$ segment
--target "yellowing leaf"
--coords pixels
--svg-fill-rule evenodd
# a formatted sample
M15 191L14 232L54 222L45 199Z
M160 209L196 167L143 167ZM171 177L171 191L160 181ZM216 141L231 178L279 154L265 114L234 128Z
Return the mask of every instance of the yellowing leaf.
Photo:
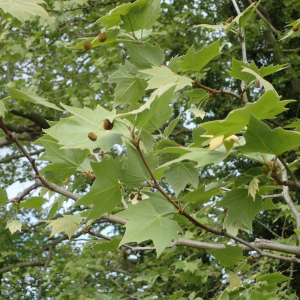
M0 6L4 11L9 13L18 19L23 23L25 23L25 12L29 13L30 14L39 16L45 18L49 22L47 23L52 24L51 18L48 14L41 6L37 5L37 3L46 3L45 1L41 0L0 0Z
M12 234L17 231L20 231L21 233L22 222L19 220L9 220L7 223L7 224L5 228L10 230L11 234Z
M223 135L212 139L210 143L209 150L213 150L217 148L222 145L224 136Z
M256 178L258 177L254 177L251 181L248 188L248 195L250 194L253 198L254 201L255 199L256 191L259 190L259 186L258 184L260 181Z
M230 273L229 276L228 281L230 285L229 287L230 291L232 291L239 288L240 287L242 282L240 277L234 274L235 273Z
M232 135L230 136L223 141L223 143L225 147L227 152L231 149L234 143L239 144L239 140L237 136L236 135Z
M50 236L48 237L50 237L57 233L64 231L66 232L70 240L72 236L76 231L78 227L76 223L70 220L64 218L60 218L51 222L46 228L52 226L52 230Z

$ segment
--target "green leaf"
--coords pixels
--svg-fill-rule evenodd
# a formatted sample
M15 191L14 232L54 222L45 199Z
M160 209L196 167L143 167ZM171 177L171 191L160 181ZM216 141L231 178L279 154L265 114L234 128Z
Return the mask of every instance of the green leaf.
M233 225L237 223L243 224L247 229L252 230L252 224L253 220L258 213L264 209L264 204L262 200L260 195L256 194L255 200L254 202L252 196L248 196L248 189L232 189L231 191L227 192L223 199L216 205L219 207L228 207L227 218L228 216L227 224L228 226Z
M298 120L296 121L291 124L287 126L284 127L286 128L295 128L296 131L300 132L300 119L296 119Z
M37 15L46 19L51 26L52 22L50 17L48 14L41 6L37 5L37 3L46 3L45 1L41 0L1 0L0 3L0 8L9 13L18 19L23 23L25 23L25 13L28 13L35 16Z
M132 7L129 12L125 15L122 14L121 16L123 23L121 26L121 28L125 29L126 32L132 32L136 31L140 29L148 29L153 26L160 13L160 9L161 5L160 0L147 0L145 4L140 8L139 6Z
M168 147L168 148L161 150L160 153L185 153L177 159L167 162L161 166L160 167L168 166L172 164L186 160L196 161L198 163L196 167L200 167L208 164L213 163L216 165L218 164L226 158L229 154L228 152L224 152L212 150L204 149L206 148L186 147Z
M44 139L39 139L37 143L40 145L44 146L46 151L40 159L41 160L46 160L52 162L52 164L47 166L42 170L46 175L46 177L51 178L55 178L57 181L66 179L77 171L82 172L87 171L81 167L81 165L90 152L89 150L71 149L61 149L62 146L52 141Z
M63 148L76 148L94 150L92 149L100 148L105 152L111 149L115 144L122 144L121 136L131 133L123 123L115 122L114 126L112 130L103 130L103 123L104 119L109 119L116 116L115 110L109 111L98 105L94 111L86 107L82 109L65 105L62 106L74 115L74 116L67 118L61 119L58 124L44 131L57 140L59 144L63 145ZM88 137L89 132L94 132L98 129L97 136L97 141L91 141ZM131 125L127 120L123 120L123 122L127 122L129 127Z
M193 202L196 204L202 204L208 202L211 198L212 197L217 195L220 194L220 189L219 189L223 184L224 183L219 183L219 184L212 186L210 185L212 184L205 186L206 185L201 185L198 189L187 194L179 201L184 202Z
M41 209L42 205L47 201L47 199L40 197L33 197L23 202L22 202L19 204L19 208L26 207L24 208L34 209L38 210Z
M96 21L97 22L101 23L106 26L107 29L111 28L111 27L119 25L121 22L121 15L125 15L129 13L132 8L136 7L140 9L147 1L148 0L138 0L133 3L129 3L125 4L113 9L107 14Z
M170 185L174 192L176 197L177 197L180 191L184 190L187 184L189 183L195 188L197 188L198 184L198 179L199 175L198 171L194 166L194 164L190 163L180 163L172 166L162 174L166 177L166 182Z
M7 112L7 110L5 105L3 101L3 100L8 99L9 99L12 97L10 96L5 98L1 100L0 101L0 116L4 117Z
M163 135L165 138L169 137L169 136L173 131L180 119L180 116L176 117L178 118L172 120L169 125L165 128Z
M164 52L159 46L158 43L154 46L146 42L145 45L130 44L128 43L125 44L129 51L130 56L132 61L135 65L137 67L140 69L145 69L150 68L153 66L158 66L159 68L163 62L165 57Z
M176 73L180 71L181 69L181 68L178 63L179 62L183 60L184 58L184 56L180 56L176 55L175 57L172 57L167 66L168 66L168 67L171 71Z
M287 110L284 106L293 101L290 100L279 101L280 97L273 91L269 91L265 93L259 98L257 102L253 103L249 103L243 108L237 109L232 111L228 114L227 118L221 121L218 120L204 123L200 126L207 130L206 135L211 135L215 137L219 136L224 135L224 139L236 133L241 131L249 122L251 113L258 119L272 119L276 115Z
M239 14L233 21L234 22L236 22L241 27L245 27L247 23L251 17L252 15L256 10L261 1L262 0L260 0L256 3L253 3L249 6L246 9L246 10Z
M98 251L115 251L118 247L120 243L121 239L120 237L116 237L111 240L112 241L106 242L105 240L105 242L100 240L99 242L93 244L93 250Z
M192 86L192 81L191 79L184 76L181 76L173 73L168 67L164 66L156 67L158 66L154 66L150 69L146 69L141 71L140 72L151 75L151 79L148 81L148 85L147 89L154 89L158 88L163 85L173 83L177 83L176 87L175 92L180 89L184 88L186 86Z
M180 66L182 71L191 71L189 70L199 71L208 63L215 57L220 54L220 40L217 40L217 41L208 46L203 48L197 52L196 53L193 46L189 49L182 62L178 62L179 66Z
M92 167L96 178L89 192L78 200L74 205L82 205L87 206L93 203L93 206L86 220L86 221L100 217L102 214L106 213L110 214L113 210L121 201L121 192L118 179L120 174L121 162L119 159L114 159L110 158L106 159L105 158L99 163L92 163Z
M0 205L4 205L8 203L8 199L6 191L4 189L0 189Z
M264 79L258 74L254 71L246 67L245 66L242 70L242 72L246 72L251 74L254 75L257 80L261 82L260 83L264 86L265 91L275 91L273 92L277 93L273 85L266 80Z
M61 109L55 105L49 102L48 101L47 99L40 97L35 94L34 94L31 92L23 90L22 91L15 88L14 88L12 84L7 84L6 86L12 98L21 99L35 104L44 106L57 110L62 111L62 109Z
M124 105L128 104L132 105L134 104L143 97L145 92L146 84L145 80L141 79L136 76L137 71L135 67L132 63L125 59L125 65L121 65L118 70L109 77L108 81L114 82L118 84L115 90L114 107L120 105Z
M98 39L98 36L89 38L82 41L78 43L74 46L67 47L68 49L75 50L84 50L84 44L87 40L88 41L92 43L92 48L93 48L109 44L117 41L118 36L120 31L119 29L115 29L113 30L105 31L105 32L107 36L106 40L104 42L100 42Z
M71 239L72 235L75 233L78 228L78 225L74 222L65 218L59 218L49 223L46 227L47 228L52 226L51 234L50 234L49 238L55 234L58 233L65 231L70 239Z
M123 183L130 186L139 185L150 180L150 175L136 148L129 142L125 141L124 143L126 147L127 153L127 158L123 158L122 166L121 171L121 178ZM151 170L154 171L156 164L154 160L153 154L149 154L151 155L145 156L145 158Z
M128 219L128 223L125 224L126 230L125 234L120 244L121 245L131 242L135 242L140 243L146 240L151 239L156 247L157 257L159 257L167 245L170 244L173 239L178 240L178 232L182 232L182 230L178 224L175 221L168 219L173 216L169 213L165 213L169 216L162 214L158 213L151 204L150 202L145 202L143 201L139 203L131 206L126 210L116 214L116 216Z
M256 191L260 190L259 189L259 185L258 183L260 182L257 177L255 177L250 181L248 189L248 195L250 194L253 198L254 202L255 200Z
M172 108L168 106L172 101L173 95L174 97L175 85L173 84L169 84L161 87L153 92L149 100L143 106L150 109L144 110L139 114L138 114L136 118L135 125L144 129L150 132L160 128L166 121L170 119L172 112ZM140 109L130 112L133 114L137 112L143 108L141 107Z
M267 281L268 285L271 285L279 283L293 279L293 278L288 277L280 274L278 273L274 273L270 274L267 274L257 277L256 282L258 282Z
M279 299L276 294L276 292L268 293L267 294L263 293L253 290L252 291L250 296L250 300L279 300Z
M236 289L237 289L242 286L242 281L240 277L231 272L230 272L228 280L229 284L229 290L232 291Z
M225 245L225 247L224 249L220 249L207 251L207 252L215 257L216 257L217 260L221 261L222 264L226 266L231 266L243 259L243 257L242 248L239 246L238 245L234 246L229 245Z
M244 135L246 141L246 145L238 147L243 153L252 152L256 152L273 154L277 156L285 152L293 149L300 146L300 133L296 132L287 131L281 128L276 128L272 131L269 126L259 120L253 115L251 115L248 129Z
M234 78L242 80L248 83L256 79L255 75L248 72L243 71L242 72L243 68L247 68L253 71L262 77L269 75L282 70L288 67L288 65L287 64L272 66L274 65L270 65L266 67L262 66L259 70L253 60L250 65L241 61L239 61L234 58L232 58L232 68L230 72L228 72L230 76L234 77Z
M6 222L8 223L7 224L5 228L5 229L9 229L11 233L12 234L16 232L16 231L20 231L21 233L22 222L19 220L10 220Z

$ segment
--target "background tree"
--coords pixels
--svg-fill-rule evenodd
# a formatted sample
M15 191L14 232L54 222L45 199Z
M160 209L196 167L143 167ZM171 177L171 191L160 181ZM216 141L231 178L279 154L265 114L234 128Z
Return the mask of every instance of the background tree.
M0 106L2 135L1 139L1 224L0 296L5 299L297 299L299 292L298 250L300 218L297 202L299 186L298 175L299 58L298 1L261 1L256 5L250 1L153 1L139 0L133 3L129 1L47 1L46 11L32 1L24 2L22 9L1 4L2 11L1 58L1 99ZM8 199L4 188L18 181L27 182L28 188ZM225 119L231 111L232 119L218 123L210 121ZM74 199L79 205L73 207Z

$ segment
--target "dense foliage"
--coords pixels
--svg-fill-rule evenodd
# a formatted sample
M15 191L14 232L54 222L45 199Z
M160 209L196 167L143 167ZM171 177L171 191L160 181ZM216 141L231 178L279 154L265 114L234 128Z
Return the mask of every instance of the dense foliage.
M300 3L296 0L275 1L263 0L256 3L244 0L108 1L98 0L42 1L29 0L8 2L0 0L2 30L0 44L1 73L0 86L1 205L0 296L4 299L189 299L260 299L299 299L300 228L299 189L300 104L299 51Z

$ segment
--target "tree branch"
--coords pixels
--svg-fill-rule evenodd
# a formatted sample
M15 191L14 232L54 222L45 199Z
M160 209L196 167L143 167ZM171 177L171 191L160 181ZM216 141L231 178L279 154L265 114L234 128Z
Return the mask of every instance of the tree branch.
M0 163L4 163L8 162L13 159L16 159L21 158L25 156L24 154L20 154L18 155L14 155L4 158L1 160L0 159ZM35 155L37 155L45 151L44 147L43 149L37 150L29 153L30 156Z
M50 127L46 120L40 115L38 113L34 112L32 112L28 114L23 112L23 110L18 110L12 109L14 110L10 110L9 112L15 115L28 119L32 121L36 124L38 125L43 129L47 129Z
M45 263L45 261L32 261L30 262L23 262L14 264L4 267L0 269L0 274L7 272L15 268L23 268L35 266L43 266Z
M195 85L210 92L210 95L213 96L216 94L227 94L235 97L239 99L242 99L242 96L240 95L238 95L230 91L221 89L222 90L215 90L204 85L200 83L195 79L194 82Z

